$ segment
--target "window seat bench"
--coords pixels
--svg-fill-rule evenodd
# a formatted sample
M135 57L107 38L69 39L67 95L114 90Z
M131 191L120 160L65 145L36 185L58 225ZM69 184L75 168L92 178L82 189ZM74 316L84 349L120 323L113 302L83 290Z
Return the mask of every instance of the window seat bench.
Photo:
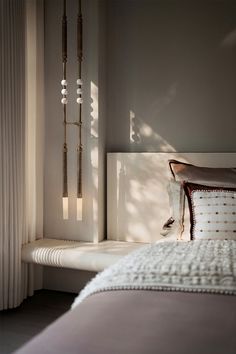
M47 238L43 238L27 244L22 247L22 261L28 263L33 263L42 265L66 268L99 272L111 265L121 258L137 248L142 247L143 243L123 242L107 240L98 243L74 241L54 239Z

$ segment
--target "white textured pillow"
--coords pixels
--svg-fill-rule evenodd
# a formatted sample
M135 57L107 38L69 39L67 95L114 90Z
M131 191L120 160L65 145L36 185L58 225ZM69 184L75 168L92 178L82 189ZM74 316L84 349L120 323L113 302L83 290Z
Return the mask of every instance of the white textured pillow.
M168 220L163 227L162 236L171 236L175 235L175 239L183 241L190 241L190 218L189 213L188 204L185 200L185 194L183 189L181 183L171 179L169 182L167 189L169 197L170 211L172 217ZM173 221L175 222L171 222L171 218Z
M173 179L172 178L169 182L167 189L169 197L170 208L171 214L175 222L181 222L180 218L181 218L183 212L184 204L184 196L183 189L180 182L177 182Z
M227 239L236 240L236 188L212 187L189 183L184 183L184 189L188 199L190 215L191 227L190 231L191 235L191 239L199 240L202 239Z

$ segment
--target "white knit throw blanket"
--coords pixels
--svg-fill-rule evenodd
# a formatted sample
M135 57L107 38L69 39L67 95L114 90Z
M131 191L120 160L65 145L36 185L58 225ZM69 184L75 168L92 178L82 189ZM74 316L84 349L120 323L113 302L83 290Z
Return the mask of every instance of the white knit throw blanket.
M93 294L104 291L137 289L148 290L169 291L202 292L236 295L236 241L219 240L215 241L210 240L208 241L194 241L185 243L177 242L166 242L144 246L126 256L112 266L100 273L84 288L71 307L75 307L87 297Z

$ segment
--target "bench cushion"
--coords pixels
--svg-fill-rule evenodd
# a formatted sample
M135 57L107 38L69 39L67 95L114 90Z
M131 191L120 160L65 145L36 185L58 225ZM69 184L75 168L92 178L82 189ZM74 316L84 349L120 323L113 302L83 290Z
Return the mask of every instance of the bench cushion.
M74 241L54 239L44 238L24 245L22 249L22 261L29 263L34 263L42 265L75 269L93 271L101 271L115 262L125 255L138 248L144 245L141 243L133 243L113 241L103 241L99 243L95 243Z

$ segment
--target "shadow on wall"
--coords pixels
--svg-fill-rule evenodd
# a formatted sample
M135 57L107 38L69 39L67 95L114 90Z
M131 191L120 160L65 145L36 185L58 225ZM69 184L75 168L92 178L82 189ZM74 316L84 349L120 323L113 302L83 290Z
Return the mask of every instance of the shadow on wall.
M142 151L143 146L147 146L147 151L155 151L157 146L158 146L159 151L165 152L170 151L175 151L174 147L173 147L162 137L155 132L152 127L145 122L142 118L136 116L133 110L130 110L130 136L131 150L135 149L137 152L139 149L138 145L140 145ZM151 110L158 116L162 114L172 103L175 99L177 94L177 84L175 83L171 85L166 94L158 98L153 104Z
M143 146L147 146L146 151L150 152L155 151L157 146L159 151L164 152L168 152L175 151L174 147L173 147L162 137L155 132L153 130L149 125L145 123L143 119L136 117L135 113L131 109L130 114L130 145L131 143L130 150L133 151L143 151Z
M235 147L236 103L235 97L236 87L236 31L236 1L182 0L178 1L160 0L137 1L123 0L117 1L109 0L108 5L108 82L107 145L108 151L163 151L162 141L154 138L153 133L163 137L166 141L178 151L234 151ZM133 120L132 136L130 136L130 120ZM146 125L147 135L139 130Z
M160 151L164 152L171 151L175 151L174 147L171 146L164 138L159 135L141 118L136 116L136 114L132 111L134 110L130 110L130 136L131 150L139 150L138 145L141 145L141 149L143 149L143 146L147 146L147 151L154 151L158 145ZM177 93L177 84L175 83L170 86L170 87L166 94L159 98L153 105L152 110L156 112L157 115L160 115L172 102L175 98Z

